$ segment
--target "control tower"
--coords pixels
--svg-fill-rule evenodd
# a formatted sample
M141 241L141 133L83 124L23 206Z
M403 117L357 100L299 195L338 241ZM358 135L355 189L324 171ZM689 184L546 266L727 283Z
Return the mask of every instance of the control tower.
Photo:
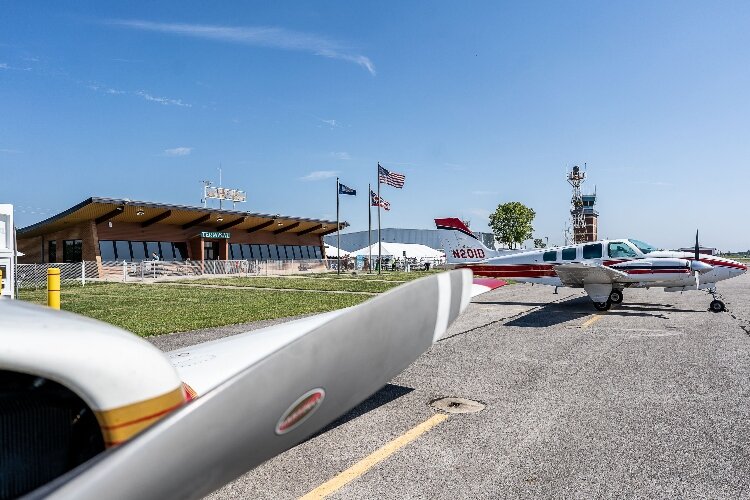
M586 195L582 194L581 187L586 177L586 172L581 170L578 166L574 166L571 172L567 173L567 180L573 189L570 212L571 216L572 242L573 244L595 241L598 239L598 213L595 209L596 197L596 192Z

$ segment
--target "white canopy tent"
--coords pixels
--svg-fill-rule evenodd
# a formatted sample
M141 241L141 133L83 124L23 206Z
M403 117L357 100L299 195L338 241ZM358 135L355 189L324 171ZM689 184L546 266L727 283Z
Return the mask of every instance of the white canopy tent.
M405 250L407 258L428 259L439 259L444 257L443 253L425 245L417 244L407 244L401 243L381 242L382 252L382 256L386 257L403 258ZM368 256L372 254L373 258L377 258L378 252L378 244L376 241L373 245L351 252L351 256Z
M338 256L339 249L338 248L328 244L324 244L325 248L325 254L328 259L335 258ZM342 249L340 251L340 255L342 258L350 255L350 253Z

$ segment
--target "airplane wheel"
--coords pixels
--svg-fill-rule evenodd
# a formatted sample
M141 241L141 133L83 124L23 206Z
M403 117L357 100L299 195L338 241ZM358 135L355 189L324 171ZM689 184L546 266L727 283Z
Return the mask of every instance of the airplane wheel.
M713 300L710 304L709 308L711 312L718 313L726 310L725 305L722 301L718 300Z
M620 304L623 300L623 295L622 291L614 288L610 294L609 299L612 303L616 304Z
M594 302L594 307L599 311L605 311L609 309L612 303L608 300L607 302Z

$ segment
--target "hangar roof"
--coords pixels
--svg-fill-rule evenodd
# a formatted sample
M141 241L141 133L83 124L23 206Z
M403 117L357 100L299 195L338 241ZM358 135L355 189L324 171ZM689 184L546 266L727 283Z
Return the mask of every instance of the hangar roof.
M304 234L323 235L336 231L336 221L296 217L277 214L261 214L242 211L139 201L122 199L92 197L68 209L38 223L17 230L18 237L31 237L60 230L72 224L92 220L99 224L115 218L118 222L140 223L145 227L156 223L181 226L185 228L195 225L214 228L217 232L231 228L235 230L262 230L278 232L288 232L300 235ZM348 227L348 222L340 222L341 228Z

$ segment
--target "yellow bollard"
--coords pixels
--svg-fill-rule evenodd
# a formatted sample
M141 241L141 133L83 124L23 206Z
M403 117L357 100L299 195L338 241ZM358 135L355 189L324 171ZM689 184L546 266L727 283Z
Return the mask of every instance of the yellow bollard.
M48 306L54 309L60 309L60 268L48 268L47 273Z

